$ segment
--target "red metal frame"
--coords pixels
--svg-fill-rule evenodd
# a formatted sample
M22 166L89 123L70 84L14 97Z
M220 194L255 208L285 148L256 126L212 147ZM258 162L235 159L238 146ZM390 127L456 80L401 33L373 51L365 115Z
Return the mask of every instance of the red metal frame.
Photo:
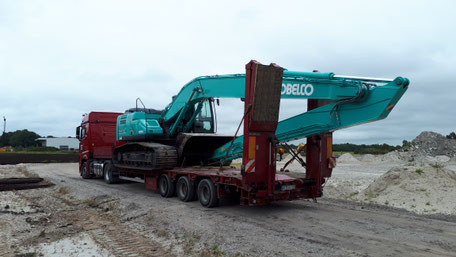
M314 181L314 184L311 188L311 198L322 197L322 185L325 181L324 177L331 177L332 169L329 164L329 160L332 156L332 132L325 133L307 137L306 152L306 178ZM323 104L319 100L313 99L308 99L308 111L317 108Z
M251 190L243 190L241 197L250 204L259 201L253 201L252 196L264 198L272 198L274 194L275 188L276 171L275 154L276 148L275 131L279 120L258 122L253 120L253 108L257 77L258 66L261 64L253 60L246 65L246 74L245 93L244 110L249 112L246 116L244 121L243 154L243 163L242 184L244 188L256 188L254 194L250 194ZM274 64L270 65L274 68L281 68Z

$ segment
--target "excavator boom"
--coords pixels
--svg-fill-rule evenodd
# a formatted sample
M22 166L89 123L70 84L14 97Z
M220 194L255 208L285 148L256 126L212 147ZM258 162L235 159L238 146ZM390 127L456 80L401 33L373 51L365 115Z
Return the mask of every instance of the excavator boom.
M278 142L286 142L326 132L332 132L344 128L374 121L386 118L408 88L409 80L399 77L384 85L380 86L369 84L363 84L364 92L361 89L358 95L344 100L334 101L325 105L287 119L280 121L277 126L276 135ZM232 144L228 143L215 150L212 160L218 160L227 157L227 161L242 156L242 144L243 142L242 135L234 140ZM228 155L225 151L229 151Z

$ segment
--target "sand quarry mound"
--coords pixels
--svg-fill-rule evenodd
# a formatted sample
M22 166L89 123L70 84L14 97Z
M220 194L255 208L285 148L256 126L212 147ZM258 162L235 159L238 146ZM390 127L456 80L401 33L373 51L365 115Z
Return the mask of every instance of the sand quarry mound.
M442 135L438 133L429 131L425 131L412 140L411 146L404 150L411 156L414 157L418 157L433 156L431 157L440 156L447 156L451 158L456 156L456 139L449 139Z
M366 154L358 156L358 159L363 162L371 162L375 163L386 162L401 163L408 159L404 157L402 153L395 151L392 152L390 152L383 155L378 155Z
M405 166L403 167L397 167L393 168L372 183L355 198L360 201L382 204L407 209L419 213L433 213L456 214L456 175L453 171L443 168L427 167Z
M408 161L408 157L404 155L407 155L405 154L400 152L394 151L395 152L390 152L383 155L379 155L365 154L357 156L356 157L349 153L346 153L337 158L337 163L344 164L349 164L370 163L380 163L384 162L395 163L403 163L404 161Z
M337 163L347 164L351 164L360 163L360 161L355 157L349 153L346 153L337 158Z

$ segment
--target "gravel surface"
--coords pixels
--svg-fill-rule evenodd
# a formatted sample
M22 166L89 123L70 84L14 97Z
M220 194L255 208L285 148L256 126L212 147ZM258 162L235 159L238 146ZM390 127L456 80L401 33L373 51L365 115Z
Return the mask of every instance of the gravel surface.
M419 215L395 208L333 199L319 199L317 203L305 200L275 203L269 206L253 207L244 207L228 202L217 208L208 209L201 207L198 202L183 203L176 198L163 198L153 192L146 190L142 184L128 183L109 185L98 179L84 180L79 177L76 164L27 164L24 168L56 184L55 189L33 189L34 193L44 192L43 197L62 188L68 191L61 200L57 201L53 198L56 208L68 208L59 201L74 203L85 203L85 211L73 218L72 223L78 224L85 220L91 220L92 229L81 229L81 233L89 232L94 241L100 244L100 251L107 251L116 256L124 256L120 249L126 245L121 243L130 238L151 244L156 244L155 251L178 256L424 256L455 256L456 248L456 217L449 215ZM0 236L8 244L1 249L11 250L11 243L21 245L10 237L15 230L9 223L11 214L1 213L0 218L0 226L7 227L9 232L3 229ZM21 225L31 229L22 216ZM33 220L35 214L29 213Z

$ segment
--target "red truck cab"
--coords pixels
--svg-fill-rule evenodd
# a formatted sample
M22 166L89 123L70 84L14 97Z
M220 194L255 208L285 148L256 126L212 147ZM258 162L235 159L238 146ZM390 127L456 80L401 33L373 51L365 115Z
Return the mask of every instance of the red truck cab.
M104 175L108 169L112 169L112 154L113 150L116 146L124 144L124 142L116 142L116 127L117 117L123 113L105 112L91 112L83 115L83 119L81 125L76 128L76 137L80 140L79 149L79 173L84 178L99 177Z

